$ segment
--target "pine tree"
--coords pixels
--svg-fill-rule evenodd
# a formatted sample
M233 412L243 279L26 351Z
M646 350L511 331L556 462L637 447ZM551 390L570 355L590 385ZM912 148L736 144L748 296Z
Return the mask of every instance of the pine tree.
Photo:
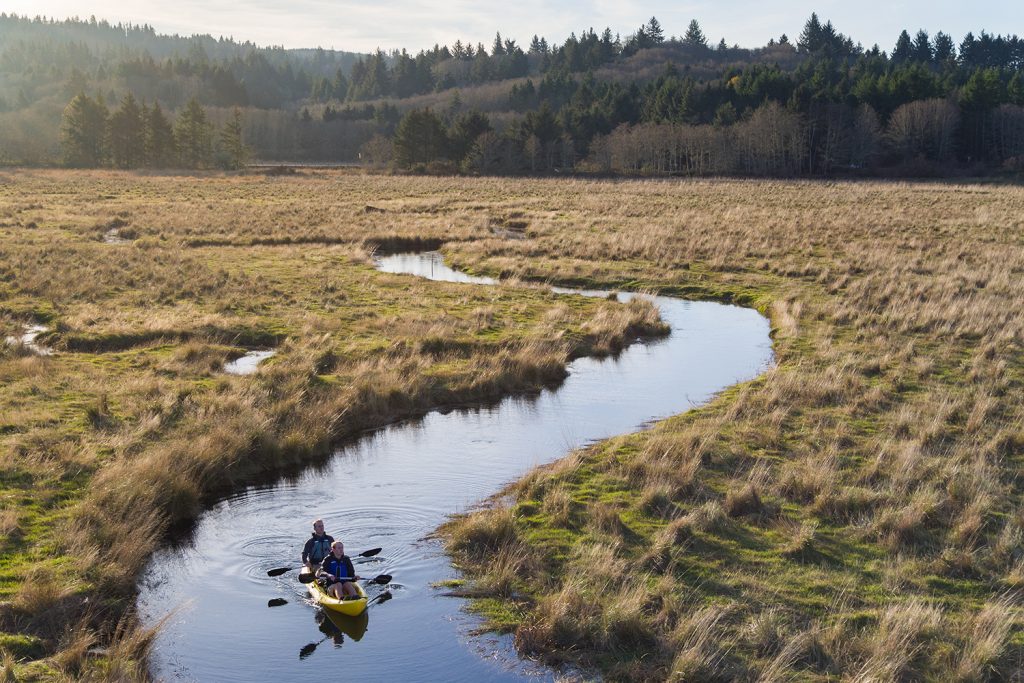
M347 95L349 86L348 81L340 68L336 70L336 72L331 87L333 98L339 101L344 101Z
M401 120L396 130L393 144L395 161L400 167L408 168L416 164L427 163L441 158L448 147L447 135L441 119L429 109L409 111Z
M911 39L909 33L904 29L898 38L892 54L892 61L895 63L904 63L910 60L913 55L913 51Z
M191 168L199 168L208 167L212 160L212 142L211 127L207 120L206 113L194 96L180 112L175 125L175 136L180 161L185 166Z
M145 156L148 164L160 168L172 166L175 161L175 140L172 125L163 112L158 102L154 102L153 107L147 113L145 124Z
M697 20L693 19L689 24L686 32L683 37L683 44L691 47L704 48L708 47L707 39L700 26Z
M911 59L916 62L925 63L931 63L934 57L934 51L928 33L922 29L918 31L912 44Z
M659 21L652 15L645 28L645 33L651 41L651 43L656 45L664 42L664 32Z
M99 167L106 159L106 126L108 115L107 110L101 99L94 100L80 92L70 102L64 110L61 133L61 139L64 161L66 165L74 167Z
M1019 106L1024 106L1024 72L1018 70L1010 80L1007 86L1007 97L1008 101Z
M243 141L242 119L241 110L235 108L230 119L225 124L220 133L220 149L222 166L231 170L242 168L250 156L249 151Z
M812 13L805 25L803 30L797 42L797 48L799 52L806 53L814 53L821 49L822 45L822 27L816 13Z
M950 36L942 32L937 32L934 41L934 59L937 64L945 64L955 59L956 54L954 42Z
M140 107L130 91L122 100L120 107L110 117L108 123L108 132L111 157L115 166L126 169L135 168L143 164L145 157L145 124Z
M506 51L499 31L495 37L491 52L492 56L500 56L505 54Z

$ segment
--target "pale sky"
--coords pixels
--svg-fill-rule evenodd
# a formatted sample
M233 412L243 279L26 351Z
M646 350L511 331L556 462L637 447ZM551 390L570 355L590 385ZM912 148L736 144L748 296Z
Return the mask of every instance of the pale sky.
M867 48L876 43L889 52L904 27L913 35L921 27L933 35L940 30L952 35L957 44L968 31L1024 35L1024 11L1018 1L904 0L850 2L846 0L783 0L769 3L750 0L697 0L642 2L631 0L566 0L559 2L516 0L511 3L488 0L451 0L445 3L426 3L409 0L384 0L374 3L345 0L173 0L0 0L0 11L60 18L76 16L152 25L158 33L209 34L292 48L321 47L360 52L405 47L412 52L461 39L490 46L496 31L526 47L534 33L560 44L574 30L577 34L591 27L600 33L606 25L624 37L655 15L668 35L682 35L691 18L698 20L712 44L724 37L730 46L757 47L785 32L794 41L812 11Z

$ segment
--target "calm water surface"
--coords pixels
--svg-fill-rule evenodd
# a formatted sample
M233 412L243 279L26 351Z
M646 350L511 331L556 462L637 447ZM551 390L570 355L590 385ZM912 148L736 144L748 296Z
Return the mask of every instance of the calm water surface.
M755 377L773 361L767 320L751 309L658 297L654 299L673 331L667 339L631 346L616 359L573 361L563 386L531 398L510 398L488 408L431 413L422 419L377 431L339 449L326 466L275 486L248 490L215 506L201 517L188 547L158 550L141 581L140 613L147 624L168 617L154 645L153 673L157 678L208 681L309 681L326 675L332 680L381 681L498 681L552 679L554 674L517 658L507 637L469 635L478 622L462 611L463 601L445 597L430 584L457 576L437 542L425 538L452 513L466 510L537 465L563 457L567 451L608 436L633 431L651 421L698 406L728 385ZM342 622L340 630L307 601L294 572L268 579L266 569L296 564L313 517L323 516L329 533L344 540L349 555L381 545L383 553L356 566L360 575L393 574L392 600L371 607L365 622ZM379 262L380 269L482 286L491 281L446 269L439 253L388 256ZM300 659L300 650L309 643L321 643L310 655ZM270 600L288 604L269 608Z
M255 373L261 363L265 360L275 355L277 351L271 350L253 350L234 360L225 364L223 369L226 373L238 375L246 375Z

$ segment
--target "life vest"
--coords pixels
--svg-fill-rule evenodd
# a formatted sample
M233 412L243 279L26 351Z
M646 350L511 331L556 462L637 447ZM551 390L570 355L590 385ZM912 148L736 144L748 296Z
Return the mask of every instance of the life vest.
M319 564L331 551L331 539L326 535L319 539L314 535L311 549L309 555L310 561L315 564Z

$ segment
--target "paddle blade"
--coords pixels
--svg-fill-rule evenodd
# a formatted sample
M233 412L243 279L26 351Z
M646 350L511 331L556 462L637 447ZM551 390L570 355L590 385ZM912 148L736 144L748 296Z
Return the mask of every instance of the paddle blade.
M385 574L381 574L374 578L368 582L381 585L385 585L391 582L392 575Z
M304 659L308 657L315 651L319 644L319 643L312 642L302 647L299 654L300 660Z
M274 577L279 576L291 570L291 567L279 567L267 571L267 575L270 577Z
M309 572L299 573L298 579L300 583L307 584L312 583L316 578L316 574Z
M287 600L283 598L275 598L268 601L268 607L275 607L282 606L288 604Z
M379 603L385 602L393 597L392 593L389 591L385 591L385 592L377 596L371 600L368 604Z
M361 553L356 557L362 557L366 558L374 556L382 552L382 548L374 548Z

